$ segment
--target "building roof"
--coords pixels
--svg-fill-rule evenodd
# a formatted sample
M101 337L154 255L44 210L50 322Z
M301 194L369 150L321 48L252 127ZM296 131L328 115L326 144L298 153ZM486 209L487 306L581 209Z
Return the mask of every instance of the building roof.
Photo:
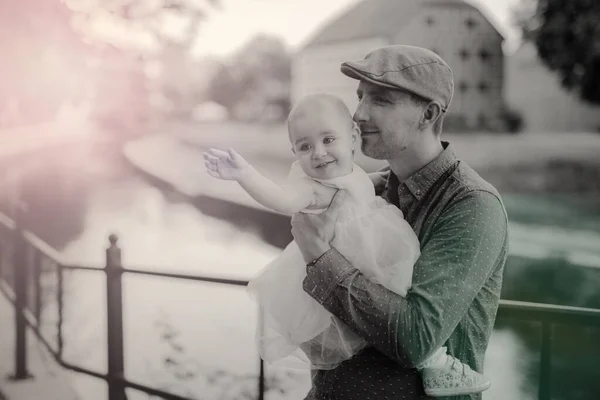
M307 48L333 42L375 37L387 37L395 35L400 31L399 27L406 25L416 14L420 9L427 5L444 6L461 6L473 8L480 12L476 7L461 0L363 0L344 12L338 17L325 25L312 36L302 48ZM484 15L488 21L490 20Z

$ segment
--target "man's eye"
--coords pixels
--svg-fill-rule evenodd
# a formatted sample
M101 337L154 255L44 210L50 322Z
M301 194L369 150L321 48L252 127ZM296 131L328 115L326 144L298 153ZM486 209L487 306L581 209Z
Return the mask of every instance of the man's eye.
M376 102L380 103L384 103L388 102L388 100L384 98L379 96L376 96L372 99Z

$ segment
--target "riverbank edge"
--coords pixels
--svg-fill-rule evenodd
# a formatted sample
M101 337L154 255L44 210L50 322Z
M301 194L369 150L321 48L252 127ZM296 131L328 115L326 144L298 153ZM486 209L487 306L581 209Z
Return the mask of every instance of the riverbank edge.
M124 160L135 171L147 182L161 190L170 198L174 200L181 199L191 204L205 215L229 222L243 229L253 231L259 234L261 238L269 244L278 248L283 249L293 240L290 223L292 217L276 213L266 209L262 209L248 205L236 200L233 196L223 194L219 196L204 194L188 194L178 189L177 185L151 172L128 157L123 147L121 154Z

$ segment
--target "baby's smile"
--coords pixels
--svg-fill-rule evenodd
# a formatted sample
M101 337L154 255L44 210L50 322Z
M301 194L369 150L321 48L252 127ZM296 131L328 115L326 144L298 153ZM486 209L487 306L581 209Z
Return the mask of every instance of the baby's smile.
M335 163L335 160L331 160L333 161L329 161L321 163L315 166L315 168L322 168L326 167L331 164Z

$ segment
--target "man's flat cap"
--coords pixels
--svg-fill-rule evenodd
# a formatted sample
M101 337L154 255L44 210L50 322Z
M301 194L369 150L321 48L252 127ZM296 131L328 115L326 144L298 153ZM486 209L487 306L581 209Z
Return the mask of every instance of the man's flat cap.
M454 83L452 71L446 62L432 51L420 47L403 45L395 45L377 49L368 54L362 61L348 61L341 64L341 72L354 79L362 80L391 89L402 89L413 93L427 100L437 101L441 104L443 111L447 110L452 100L454 89Z

